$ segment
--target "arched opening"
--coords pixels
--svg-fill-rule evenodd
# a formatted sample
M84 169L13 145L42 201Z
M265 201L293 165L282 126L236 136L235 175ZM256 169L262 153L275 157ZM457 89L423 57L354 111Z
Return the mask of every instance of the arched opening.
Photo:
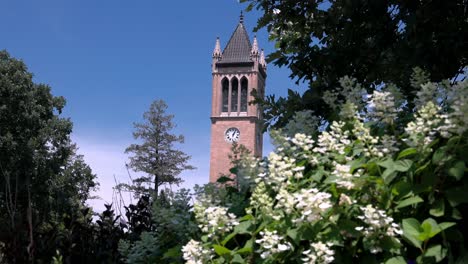
M222 112L228 112L228 108L229 90L229 82L227 78L224 78L222 81Z
M235 76L231 81L231 112L237 112L238 110L238 95L239 95L238 91L239 89L238 80Z
M240 112L247 112L247 107L248 89L248 82L247 78L243 77L241 80L241 89L240 108Z

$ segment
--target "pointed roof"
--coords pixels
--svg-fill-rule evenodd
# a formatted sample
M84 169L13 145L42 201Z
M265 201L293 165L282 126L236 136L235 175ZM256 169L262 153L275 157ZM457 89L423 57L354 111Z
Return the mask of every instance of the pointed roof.
M243 23L243 17L242 12L239 23L226 46L223 52L222 57L221 63L226 63L247 62L251 62L250 56L251 52L251 45L248 34Z
M213 58L217 58L221 57L221 50L219 37L217 37L214 50L213 53Z

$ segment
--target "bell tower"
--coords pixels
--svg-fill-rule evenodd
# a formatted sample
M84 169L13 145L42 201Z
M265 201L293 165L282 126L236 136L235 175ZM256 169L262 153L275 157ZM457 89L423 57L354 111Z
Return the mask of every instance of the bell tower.
M264 96L266 73L266 64L263 51L259 49L256 37L254 37L252 45L243 22L242 12L239 22L225 48L222 52L219 37L216 41L212 57L212 100L211 123L210 170L210 182L215 182L221 174L230 174L231 163L228 157L234 142L245 146L256 156L262 156L263 140L261 122L262 111L256 104L248 104L255 99L250 93L255 89L260 96Z

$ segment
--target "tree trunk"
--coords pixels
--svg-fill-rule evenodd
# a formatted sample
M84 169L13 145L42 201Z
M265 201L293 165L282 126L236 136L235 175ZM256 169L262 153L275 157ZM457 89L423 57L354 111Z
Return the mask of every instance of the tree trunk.
M155 193L154 200L156 201L158 197L159 189L158 191L159 183L159 176L157 175L155 175L155 183L154 187Z

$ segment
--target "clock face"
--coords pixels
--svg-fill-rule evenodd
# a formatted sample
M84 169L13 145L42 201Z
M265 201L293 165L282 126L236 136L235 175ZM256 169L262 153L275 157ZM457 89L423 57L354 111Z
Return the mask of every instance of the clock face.
M239 129L235 128L236 127L231 127L225 131L225 140L230 143L238 142L238 141L240 137L240 133Z

